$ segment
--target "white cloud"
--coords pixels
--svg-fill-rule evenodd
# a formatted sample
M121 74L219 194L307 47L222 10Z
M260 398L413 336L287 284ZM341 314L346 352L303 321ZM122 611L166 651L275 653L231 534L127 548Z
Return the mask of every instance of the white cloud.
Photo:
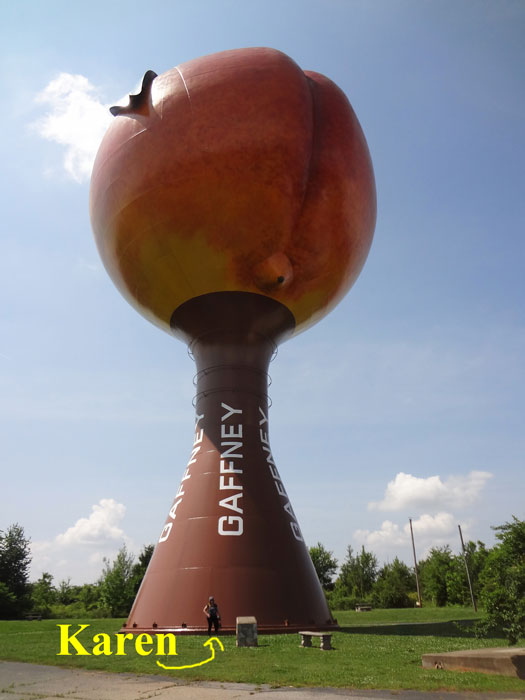
M414 535L427 538L446 537L454 533L456 529L457 524L453 514L446 512L439 512L434 516L427 514L422 514L419 518L412 521ZM410 529L410 525L406 524L403 529L408 536Z
M371 549L375 548L384 551L388 550L390 547L404 545L408 542L406 533L400 529L398 525L389 520L385 520L382 524L380 529L375 531L363 530L356 530L353 537L358 541Z
M113 541L121 541L125 540L125 534L118 524L124 516L126 509L124 505L112 499L101 499L99 503L92 506L92 512L88 518L81 518L71 527L56 537L56 543L61 546L81 545L85 544L90 545Z
M36 97L37 102L47 105L50 110L32 126L44 138L62 145L66 148L63 164L67 173L78 182L82 182L90 177L94 159L102 138L112 118L106 105L99 100L95 88L85 76L62 73L52 81Z
M472 471L465 475L452 476L443 481L439 475L423 478L400 472L388 483L383 500L369 503L367 508L387 511L430 510L434 512L449 508L463 508L472 504L478 499L487 481L492 477L492 473L481 471Z
M440 512L432 516L429 514L423 514L418 518L413 520L412 523L418 558L424 558L428 555L430 550L435 547L451 546L452 550L458 550L460 544L458 528L458 520L452 513L446 512ZM470 529L472 522L463 520L462 525L462 530L465 541L468 541L471 537ZM410 530L410 524L405 524L404 529L408 537Z
M33 542L31 546L32 554L32 578L36 579L46 570L58 579L71 577L74 583L83 583L96 580L101 573L103 557L113 559L124 543L130 551L134 549L133 543L121 526L127 507L111 498L100 499L98 504L93 505L91 514L87 517L80 518L64 532L59 534L52 540Z
M448 544L453 546L459 543L456 518L452 513L442 511L434 515L425 513L412 521L416 550L419 558L425 558L432 547L440 547ZM400 555L408 561L412 558L410 531L410 526L408 522L402 527L396 523L386 519L378 530L356 530L353 536L356 541L382 556L390 556ZM465 539L469 539L469 531L470 523L463 523L463 532Z

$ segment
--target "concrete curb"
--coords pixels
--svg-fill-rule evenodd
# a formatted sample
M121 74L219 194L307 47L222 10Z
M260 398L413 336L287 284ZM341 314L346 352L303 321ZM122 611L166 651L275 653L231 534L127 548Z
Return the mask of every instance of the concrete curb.
M437 668L447 670L480 672L490 674L496 674L525 679L525 648L511 647L498 648L500 647L471 650L462 650L451 652L426 654L422 656L422 662L423 668Z

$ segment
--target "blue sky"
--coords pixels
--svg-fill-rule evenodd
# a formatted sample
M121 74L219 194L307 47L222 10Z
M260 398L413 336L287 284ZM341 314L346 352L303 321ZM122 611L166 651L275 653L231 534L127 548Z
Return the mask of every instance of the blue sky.
M94 151L110 118L106 108L134 90L147 68L159 73L199 55L246 46L270 46L288 53L301 67L326 74L345 90L364 128L374 164L378 196L378 219L372 251L357 283L337 309L315 327L282 346L272 368L271 446L308 545L321 541L342 561L348 544L373 550L382 562L398 556L410 563L408 516L413 518L418 554L447 543L458 550L458 522L467 537L493 543L492 526L525 514L524 319L525 5L522 1L422 0L203 0L160 2L21 2L6 4L0 29L3 96L1 152L0 325L0 529L19 521L33 541L33 578L45 570L78 583L97 579L105 556L112 557L124 541L134 552L157 539L189 455L193 434L193 365L183 345L146 322L119 295L101 265L91 233L88 212L89 170Z

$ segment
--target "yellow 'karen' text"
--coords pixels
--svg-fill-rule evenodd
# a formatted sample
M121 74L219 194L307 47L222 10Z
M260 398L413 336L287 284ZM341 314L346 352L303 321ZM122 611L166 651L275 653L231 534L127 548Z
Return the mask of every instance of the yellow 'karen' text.
M126 642L133 640L135 651L141 656L149 656L155 650L156 656L176 655L176 636L171 633L158 633L154 635L155 641L148 633L142 633L137 635L129 633L124 634L116 633L116 650L113 649L112 638L108 633L98 633L92 636L93 647L90 652L79 639L79 635L91 625L87 624L78 624L78 630L73 634L69 633L70 624L57 624L60 631L60 650L57 655L69 656L73 654L84 656L94 655L117 656L126 656Z

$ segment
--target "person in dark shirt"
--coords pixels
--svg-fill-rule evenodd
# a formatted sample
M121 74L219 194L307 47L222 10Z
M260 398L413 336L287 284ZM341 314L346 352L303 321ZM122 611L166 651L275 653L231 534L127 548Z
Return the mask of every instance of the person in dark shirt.
M213 596L209 596L209 601L202 610L207 617L208 623L208 635L211 635L212 624L217 635L219 628L221 619L218 607L215 601Z

